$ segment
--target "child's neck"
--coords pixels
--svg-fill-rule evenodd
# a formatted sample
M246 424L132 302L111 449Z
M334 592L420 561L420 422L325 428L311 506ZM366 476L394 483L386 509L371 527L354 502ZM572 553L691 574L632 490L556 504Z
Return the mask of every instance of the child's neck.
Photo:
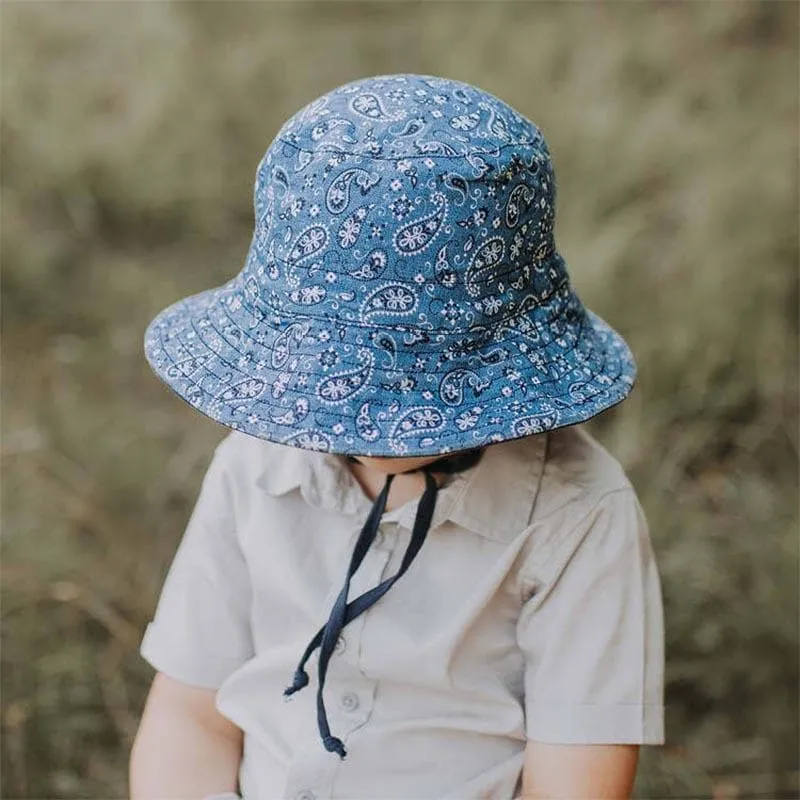
M392 511L408 502L421 496L425 489L426 484L423 472L421 471L407 474L396 474L391 485L385 510ZM359 462L344 462L370 501L373 502L383 488L386 480L387 473L367 466ZM442 474L432 474L440 487L447 477Z

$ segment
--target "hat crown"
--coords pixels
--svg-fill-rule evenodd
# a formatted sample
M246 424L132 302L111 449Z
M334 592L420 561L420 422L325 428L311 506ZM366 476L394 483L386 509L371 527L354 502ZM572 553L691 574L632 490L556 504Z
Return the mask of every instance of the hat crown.
M496 154L498 148L511 145L543 145L543 138L536 126L503 101L469 84L437 77L405 74L362 79L337 88L307 105L287 121L275 139L307 152L342 152L382 159L422 157L427 154L454 157L467 155Z
M345 324L486 338L503 326L514 327L538 300L550 300L555 291L568 298L567 277L553 239L555 185L548 150L539 130L505 103L467 84L425 76L404 75L365 79L339 88L307 105L285 124L258 166L254 195L256 227L243 279L248 306L277 326L302 318L330 318Z

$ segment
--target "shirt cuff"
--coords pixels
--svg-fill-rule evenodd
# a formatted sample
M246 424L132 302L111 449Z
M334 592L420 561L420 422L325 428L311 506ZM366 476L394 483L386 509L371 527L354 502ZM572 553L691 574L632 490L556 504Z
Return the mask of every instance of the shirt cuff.
M628 744L661 745L665 743L664 724L664 706L656 704L581 705L575 706L559 704L533 703L526 706L526 734L528 739L555 744Z

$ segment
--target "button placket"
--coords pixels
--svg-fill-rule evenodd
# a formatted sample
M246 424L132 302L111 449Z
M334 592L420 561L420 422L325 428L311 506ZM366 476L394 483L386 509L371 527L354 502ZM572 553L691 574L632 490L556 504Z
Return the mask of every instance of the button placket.
M296 748L291 762L288 767L285 786L281 796L290 800L296 800L304 798L311 800L327 800L331 795L331 787L338 770L338 757L326 751L316 735Z
M335 657L330 660L325 692L330 727L333 734L342 737L347 748L347 736L366 723L372 712L376 687L374 681L366 680L359 665L362 629L369 611L350 621L340 635L334 647ZM342 767L339 757L325 750L316 732L311 738L298 746L288 770L284 796L293 800L326 800L331 797L333 783ZM389 542L393 542L395 523L390 521L379 527L379 535L367 551L362 562L350 581L349 602L380 584L386 578L394 547L385 548L387 537L385 527L389 529ZM347 550L336 558L342 563L343 578L361 528L351 530ZM340 581L330 591L320 623L324 626L331 608L341 589ZM316 678L316 663L310 666Z
M385 534L379 529L375 540L367 551L361 564L351 579L348 597L350 600L373 588L380 581L389 559L389 554L385 548L378 546L380 542L385 541ZM349 631L353 623L349 623L347 629ZM362 618L358 617L354 622Z
M337 681L336 694L330 693L331 701L329 709L332 730L338 731L339 735L346 736L366 724L372 714L376 690L376 682L363 678Z
M339 682L351 680L356 675L361 677L360 660L361 634L366 618L369 614L369 610L349 622L340 634L334 647L335 657L330 660L328 671L328 680L326 685L332 688L338 684L340 693L345 691ZM392 553L382 548L370 547L359 568L351 578L348 602L371 590L383 581L387 573L387 566ZM347 719L346 724L354 722L352 714ZM331 606L335 599L335 594L331 598ZM334 708L341 705L336 701ZM333 723L331 727L335 731Z
M347 735L365 724L371 715L375 691L375 683L364 679L359 663L361 634L368 611L349 622L338 638L333 651L338 655L330 660L325 692L329 722L332 733L343 738L347 748ZM313 742L305 743L289 768L285 796L294 800L307 797L302 792L310 792L307 799L321 800L330 796L330 786L341 767L339 757L324 750L318 735ZM348 602L380 584L385 578L392 551L374 546L369 548L359 568L351 578ZM342 586L332 587L327 610L333 603ZM348 560L358 534L357 530L351 538ZM347 650L348 658L340 658Z

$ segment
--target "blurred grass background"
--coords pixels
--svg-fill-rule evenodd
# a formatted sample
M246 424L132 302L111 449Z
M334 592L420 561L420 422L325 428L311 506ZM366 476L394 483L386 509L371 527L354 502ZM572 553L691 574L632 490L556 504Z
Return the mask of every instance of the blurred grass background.
M140 350L144 326L158 310L180 297L220 283L240 271L252 231L251 190L256 165L284 118L329 88L364 75L406 71L438 74L472 82L502 97L540 125L552 147L559 187L557 238L580 295L629 339L640 365L640 378L630 400L588 424L591 431L624 463L646 506L662 574L668 633L668 746L644 749L636 794L643 798L798 797L798 5L793 2L605 3L439 2L3 2L2 11L2 608L2 797L7 798L124 798L127 790L127 759L152 670L137 656L138 645L214 446L226 431L196 414L151 376Z

